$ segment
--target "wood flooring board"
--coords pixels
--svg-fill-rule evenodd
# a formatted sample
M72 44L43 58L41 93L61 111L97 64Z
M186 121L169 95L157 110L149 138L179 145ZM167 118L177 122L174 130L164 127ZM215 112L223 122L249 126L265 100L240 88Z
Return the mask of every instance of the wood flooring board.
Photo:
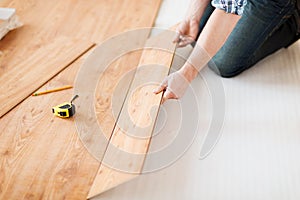
M0 119L0 156L0 199L84 199L87 194L89 186L92 182L96 171L100 164L91 156L87 153L78 136L72 119L68 120L61 119L54 116L51 111L51 107L68 100L72 97L73 90L65 90L58 93L53 93L41 96L33 97L29 97L14 109L14 112L10 112ZM72 84L78 68L82 65L83 58L81 58L40 89L44 90L66 84Z
M14 112L10 112L0 119L1 138L0 145L0 181L0 199L20 199L24 198L35 199L85 199L99 167L99 161L93 158L93 155L89 154L77 134L76 128L73 119L67 120L61 119L53 116L51 112L51 107L65 101L69 100L72 96L74 90L66 90L58 93L54 93L35 97L30 97L15 108ZM40 89L44 90L64 85L73 84L78 69L86 58L81 58ZM121 58L122 64L117 60L111 64L109 72L114 73L113 69L126 72L126 61L131 62L127 66L136 67L129 65L139 61L140 52L135 52L137 53L125 55ZM114 80L118 83L118 78ZM102 86L104 90L107 88Z
M18 15L24 26L9 33L4 39L0 41L0 49L4 54L4 58L3 63L0 69L0 75L9 70L17 63L29 56L36 50L36 46L43 46L48 40L52 40L58 36L62 36L85 39L96 43L100 43L113 35L129 30L146 27L151 27L155 19L161 0L147 1L149 0L94 0L90 1L82 0L53 0L49 1L45 0L1 0L0 7L10 7L15 8Z
M97 46L90 57L85 62L78 74L77 80L74 86L75 90L82 98L79 98L76 102L78 106L76 118L78 132L90 152L100 161L103 159L103 156L114 127L121 108L134 75L135 70L141 56L142 50L138 49L144 46L145 42L151 30L147 29L137 32L133 32L121 36L115 37L113 41L109 40ZM128 47L128 43L133 44L131 49ZM134 38L129 43L128 38Z
M116 0L111 0L107 1L101 0L88 1L84 0L68 0L64 1L56 0L49 1L43 0L32 0L28 1L18 0L1 0L0 7L8 7L15 8L18 15L24 26L9 33L4 39L0 41L0 51L3 53L0 65L0 79L11 71L19 71L23 69L18 69L20 63L32 56L36 50L47 45L56 38L62 36L70 38L78 38L98 43L100 43L113 35L121 33L127 30L150 26L152 25L156 16L161 0L149 1L144 0L140 1L124 0L126 1ZM34 74L34 69L29 72ZM4 111L1 111L0 116L2 116Z
M165 43L164 49L158 48L150 48L144 50L138 67L121 112L108 147L101 165L92 187L87 198L91 198L99 194L120 184L130 180L135 177L141 172L143 164L148 148L158 111L162 96L162 94L157 95L153 94L153 91L168 73L172 62L175 46L172 41L173 32L167 31L158 36L150 38L147 42L145 46L161 46L157 44Z
M85 199L100 165L99 161L95 159L86 149L78 136L73 120L65 120L54 117L51 112L51 107L65 101L68 101L72 96L73 90L66 90L58 93L49 94L35 97L30 97L15 108L14 112L10 112L0 119L0 128L2 131L0 134L0 155L4 155L0 159L0 178L1 182L0 187L0 199L22 199L23 196L34 199L46 198L51 199ZM73 84L78 69L83 63L84 58L81 58L40 89L44 90L62 85ZM135 67L134 62L138 62L140 58L140 52L125 55L121 58L122 64L118 60L109 67L108 72L113 74L120 73L125 73ZM108 89L102 84L104 80L100 79L99 86L99 94ZM115 123L115 121L111 121L106 123L105 127ZM106 113L111 114L110 108L106 108ZM110 100L112 97L104 95L105 99ZM15 176L16 170L21 175ZM118 82L118 75L114 80ZM103 101L104 106L109 104ZM96 99L96 102L101 103L101 101ZM131 62L126 65L126 61Z
M100 162L103 158L106 149L112 134L115 124L128 90L134 74L135 69L138 64L141 55L141 51L134 51L122 56L109 65L100 77L95 92L91 92L93 103L86 103L84 97L77 100L78 106L83 107L80 105L92 105L86 109L78 108L78 114L76 115L77 129L81 136L83 142L87 146L90 153ZM75 88L76 93L82 94L79 89ZM84 83L83 88L89 87ZM91 112L83 112L91 109ZM85 83L85 81L81 82Z
M99 80L95 94L96 101L95 110L97 117L97 119L106 138L109 139L111 136L113 128L115 125L117 116L113 116L119 114L113 112L113 105L115 110L120 110L125 98L131 82L133 78L136 67L142 54L142 50L138 50L127 54L114 61L107 69L99 79ZM116 87L121 87L121 90L115 91L119 88ZM113 102L113 98L118 98L118 99Z
M12 69L8 72L1 76L0 83L0 118L20 102L30 95L41 86L61 71L81 55L93 46L94 44L90 42L82 40L66 38L67 37L58 37L53 41L49 41L46 45L39 48L36 52L26 59L19 63Z

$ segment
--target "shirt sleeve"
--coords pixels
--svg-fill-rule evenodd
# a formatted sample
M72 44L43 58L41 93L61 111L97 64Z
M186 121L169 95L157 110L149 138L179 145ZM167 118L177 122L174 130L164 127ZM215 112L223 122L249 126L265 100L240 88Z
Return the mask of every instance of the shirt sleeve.
M212 0L211 5L218 9L224 10L227 13L237 14L238 15L242 15L243 13L244 7L247 3L247 0Z

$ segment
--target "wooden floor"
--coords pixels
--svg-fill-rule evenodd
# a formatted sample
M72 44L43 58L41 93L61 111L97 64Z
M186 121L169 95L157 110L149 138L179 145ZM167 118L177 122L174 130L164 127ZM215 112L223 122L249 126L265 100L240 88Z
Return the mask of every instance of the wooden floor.
M0 102L2 102L0 106L0 118L4 115L39 88L56 75L71 64L76 58L78 58L92 48L94 45L93 43L85 40L76 40L59 36L53 40L50 40L28 57L26 58L15 66L2 74L0 78L0 88L1 92L0 97Z
M147 158L144 168L148 173L92 199L127 200L151 199L232 200L248 199L267 200L299 200L300 174L300 136L299 131L300 103L300 41L288 49L284 49L267 58L237 77L230 79L223 79L214 75L209 69L204 69L194 82L182 101L169 101L161 107L149 152L154 153L165 149L173 143L178 135L188 136L183 151L164 155L156 159ZM99 167L99 162L87 152L76 132L73 120L64 120L54 117L49 108L67 100L73 95L73 89L38 97L27 98L10 112L0 118L0 199L85 199L89 191ZM0 50L5 54L0 69L0 79L27 56L32 54L50 39L60 35L71 38L79 38L96 43L100 43L110 36L129 29L151 25L156 14L152 11L158 9L160 1L102 1L70 0L63 1L55 0L50 1L32 0L0 0L0 6L18 7L21 18L26 15L24 28L11 32L0 44ZM221 138L209 156L201 161L200 152L211 122L213 109L210 90L205 80L208 76L223 83L226 113ZM114 88L120 77L138 65L141 52L115 61L106 75L100 79L97 90L103 91L103 83L107 84L107 80L114 79L107 87ZM89 54L87 53L44 85L41 90L74 83L77 72ZM181 17L179 13L184 12L185 2L181 1L176 9L175 2L165 0L159 15L157 25L166 27ZM112 98L107 88L99 100L97 109L98 120L106 122L108 127L113 127L114 123L111 116L103 118L110 112ZM192 48L179 49L180 54L188 55ZM53 28L54 32L38 32L43 28L43 24L47 24L47 31ZM178 58L175 62L174 68L181 67L182 59ZM107 21L109 12L114 13L114 21ZM180 118L188 112L187 121ZM49 8L48 12L41 12L43 7ZM21 50L16 49L19 44L24 45ZM45 17L35 18L34 13ZM26 41L34 41L32 47ZM162 169L154 168L161 163ZM111 128L108 128L105 133L109 133ZM33 22L32 26L25 26Z
M28 97L0 119L0 175L0 199L85 199L92 184L100 164L85 148L77 134L73 119L65 120L54 117L51 112L51 107L68 100L72 97L73 89L37 97ZM17 65L36 52L37 48L43 48L48 41L59 36L101 43L108 38L124 31L153 25L161 0L150 1L105 1L101 0L93 1L79 0L73 1L51 1L35 0L25 1L15 0L11 1L1 0L0 6L16 8L18 14L25 25L21 28L9 33L0 43L0 50L4 53L0 71L1 80L10 71L21 65ZM75 61L64 70L44 85L39 85L41 90L67 85L73 85L78 70L91 51L76 60L77 56L73 56ZM127 60L132 68L137 66L141 54L136 54ZM120 73L129 70L126 65L117 62L112 68ZM150 31L142 36L142 40L146 41ZM28 72L34 76L38 76L33 70ZM25 86L24 90L29 89ZM7 97L6 101L11 100Z

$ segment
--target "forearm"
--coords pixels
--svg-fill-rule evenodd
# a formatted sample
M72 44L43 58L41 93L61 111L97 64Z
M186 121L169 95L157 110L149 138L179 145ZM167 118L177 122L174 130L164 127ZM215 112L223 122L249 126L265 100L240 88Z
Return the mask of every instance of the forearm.
M218 10L216 9L211 16L206 25L201 33L195 46L193 51L185 64L180 70L190 82L196 77L198 73L209 61L217 52L222 46L232 31L236 24L240 18L240 16L232 14L225 13L224 11Z
M210 0L190 0L189 6L186 14L185 19L196 20L194 21L200 22L200 20L207 6L210 2Z

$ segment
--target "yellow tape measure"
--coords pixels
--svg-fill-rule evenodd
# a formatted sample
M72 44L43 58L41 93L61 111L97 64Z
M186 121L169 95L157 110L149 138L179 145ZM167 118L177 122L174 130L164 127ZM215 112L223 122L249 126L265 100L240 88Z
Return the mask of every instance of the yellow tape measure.
M52 111L54 115L62 118L67 118L72 117L75 113L75 105L73 103L74 100L80 96L76 95L75 95L70 102L66 102L58 105L52 108Z

